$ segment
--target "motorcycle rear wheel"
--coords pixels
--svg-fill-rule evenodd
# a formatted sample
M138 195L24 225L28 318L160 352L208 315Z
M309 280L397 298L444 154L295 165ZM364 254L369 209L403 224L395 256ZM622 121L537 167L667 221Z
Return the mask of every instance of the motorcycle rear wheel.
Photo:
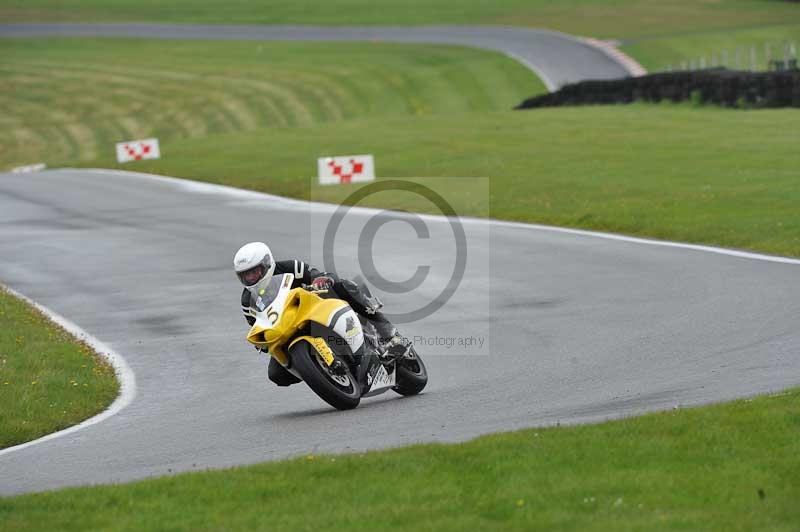
M294 345L290 350L292 365L302 377L304 382L322 399L335 408L342 410L354 409L360 403L361 391L359 384L345 364L342 375L336 375L331 372L313 346L304 340Z
M428 376L426 368L422 360L418 355L413 347L410 349L411 357L401 359L397 361L396 372L396 384L392 389L397 393L404 396L410 396L418 394L425 388L428 380Z

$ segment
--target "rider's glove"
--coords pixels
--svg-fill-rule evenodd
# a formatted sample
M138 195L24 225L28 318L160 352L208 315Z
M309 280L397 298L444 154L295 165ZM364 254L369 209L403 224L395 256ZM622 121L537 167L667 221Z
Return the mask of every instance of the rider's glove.
M334 282L331 277L324 276L320 276L312 280L311 287L315 291L327 290L333 287Z

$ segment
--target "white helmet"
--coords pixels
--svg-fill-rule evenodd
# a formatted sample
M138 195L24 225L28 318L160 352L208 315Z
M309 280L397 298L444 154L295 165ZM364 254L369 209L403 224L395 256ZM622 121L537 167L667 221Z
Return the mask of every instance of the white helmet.
M241 247L234 256L234 269L241 283L251 291L257 290L266 286L270 281L275 269L275 262L270 248L264 242L251 242Z

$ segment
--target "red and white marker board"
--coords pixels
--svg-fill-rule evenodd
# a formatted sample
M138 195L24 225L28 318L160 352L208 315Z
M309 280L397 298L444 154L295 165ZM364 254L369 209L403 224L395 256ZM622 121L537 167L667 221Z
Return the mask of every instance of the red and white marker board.
M374 159L372 155L354 155L352 156L346 156L326 157L318 159L318 168L319 184L325 185L363 182L375 180Z
M159 143L157 138L146 139L117 143L116 146L117 162L122 163L139 160L156 159L160 158L160 154Z

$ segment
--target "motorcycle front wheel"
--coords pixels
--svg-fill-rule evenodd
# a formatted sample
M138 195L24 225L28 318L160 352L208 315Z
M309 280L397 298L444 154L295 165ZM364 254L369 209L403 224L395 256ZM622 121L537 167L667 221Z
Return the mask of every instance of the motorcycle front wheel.
M321 398L336 409L343 410L353 409L360 403L361 393L360 386L345 363L341 362L337 370L327 366L315 347L305 341L300 341L289 349L293 368L302 376L304 382Z

